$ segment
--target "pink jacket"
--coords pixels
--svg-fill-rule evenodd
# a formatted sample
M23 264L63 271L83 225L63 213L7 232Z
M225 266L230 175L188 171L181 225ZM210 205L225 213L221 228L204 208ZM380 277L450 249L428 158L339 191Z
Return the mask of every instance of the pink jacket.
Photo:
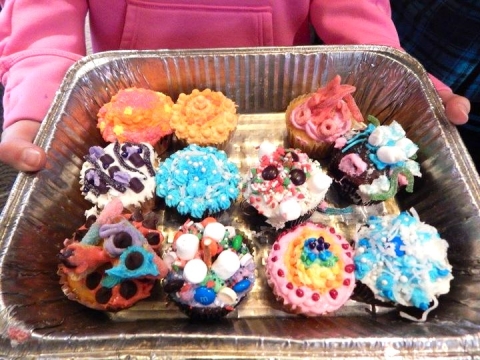
M390 15L389 0L153 0L0 0L3 9L0 13L0 80L5 85L4 106L4 128L21 119L43 120L66 71L77 60L86 54L84 28L86 16L89 11L93 52L122 49L147 49L306 45L310 43L309 23L311 23L322 40L328 44L381 44L400 48L398 36ZM434 79L437 89L449 88Z

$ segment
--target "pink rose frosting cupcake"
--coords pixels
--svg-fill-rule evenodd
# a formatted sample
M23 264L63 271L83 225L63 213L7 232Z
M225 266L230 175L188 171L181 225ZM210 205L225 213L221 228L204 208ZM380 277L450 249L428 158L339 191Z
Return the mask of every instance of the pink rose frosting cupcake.
M308 154L313 158L319 159L324 158L329 155L331 149L336 139L357 126L357 124L363 122L363 117L352 95L356 89L353 85L341 84L341 77L337 75L324 87L320 88L314 93L301 96L293 100L289 105L286 111L286 117L287 133L290 146L300 149Z

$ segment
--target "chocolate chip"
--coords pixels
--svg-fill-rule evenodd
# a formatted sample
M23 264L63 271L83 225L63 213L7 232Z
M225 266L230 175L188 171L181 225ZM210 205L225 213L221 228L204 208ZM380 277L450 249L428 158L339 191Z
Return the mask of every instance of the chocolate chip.
M108 193L109 189L107 183L102 180L101 179L98 186L96 186L97 191L101 194L105 194Z
M134 252L129 253L125 259L125 264L126 268L130 270L134 270L138 268L143 264L144 258L143 254L137 251L132 251Z
M146 238L149 244L153 246L156 245L158 245L160 242L160 237L159 233L153 232L149 232L146 236Z
M108 173L111 178L113 178L115 173L119 171L120 171L120 169L117 165L113 166L108 169Z
M74 250L68 248L60 252L60 254L58 254L58 257L61 262L65 267L70 268L74 268L78 265L76 265L70 262L69 258L74 255Z
M135 167L139 168L145 165L145 163L142 157L137 153L133 153L128 159Z
M132 177L129 183L130 188L136 193L138 194L139 193L144 189L144 186L141 181L138 178Z
M86 280L86 285L88 289L92 290L96 288L100 284L102 277L102 275L98 272L94 272L87 275Z
M133 297L137 292L137 285L132 281L128 280L121 283L119 292L122 297L127 300Z
M102 165L104 169L106 169L115 161L113 157L107 154L105 154L101 156L99 160L102 162Z
M104 304L108 303L108 302L112 296L112 289L106 287L102 287L96 292L95 296L95 300L100 304Z
M126 248L132 245L132 238L130 234L126 232L122 231L114 235L113 242L113 244L118 248Z

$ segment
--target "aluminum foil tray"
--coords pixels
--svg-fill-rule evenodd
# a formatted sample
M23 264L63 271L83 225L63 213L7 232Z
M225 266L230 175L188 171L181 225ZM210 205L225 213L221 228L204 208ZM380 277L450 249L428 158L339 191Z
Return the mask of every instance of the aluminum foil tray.
M35 142L48 152L48 166L37 174L19 174L1 217L0 234L0 357L39 358L159 359L164 358L286 358L290 357L347 358L422 358L433 357L465 359L480 355L480 297L478 289L480 265L479 179L455 128L446 119L439 99L421 65L406 54L386 47L356 46L322 46L188 51L130 51L101 53L84 58L69 70ZM424 177L416 181L414 194L403 194L379 207L359 208L347 215L314 214L314 220L338 224L348 236L354 225L372 213L386 213L414 207L422 220L436 227L449 243L449 258L455 270L450 293L440 298L440 305L423 324L400 319L393 308L372 308L362 302L351 300L335 315L307 318L285 314L271 295L263 275L263 260L275 234L247 218L238 204L223 216L250 235L256 247L259 279L253 291L237 310L221 321L207 324L192 322L171 306L167 306L161 292L129 309L115 314L93 311L67 299L60 288L56 272L62 241L84 222L84 211L91 206L82 197L78 180L83 158L90 146L104 143L96 126L96 111L120 89L132 86L151 88L168 94L176 99L179 93L206 87L222 91L236 102L241 117L238 128L227 152L243 171L256 160L256 147L265 138L282 145L285 140L284 112L290 100L323 85L337 73L343 81L356 86L355 98L364 115L371 114L388 123L394 119L402 124L410 138L420 146L418 157ZM160 211L163 218L161 229L168 235L180 225L170 212ZM335 205L335 196L330 194L331 205Z

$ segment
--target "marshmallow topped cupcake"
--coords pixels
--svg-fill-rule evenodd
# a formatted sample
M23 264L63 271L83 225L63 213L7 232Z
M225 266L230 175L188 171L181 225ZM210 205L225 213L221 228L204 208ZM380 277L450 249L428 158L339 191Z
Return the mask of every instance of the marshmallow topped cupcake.
M265 217L267 223L278 229L303 221L309 218L324 199L332 180L322 169L320 164L298 149L286 149L281 146L276 146L266 141L260 145L258 163L248 171L242 182L241 191L245 202L252 206L261 215Z
M255 281L255 264L252 251L246 237L231 226L226 226L212 218L206 218L199 222L188 221L175 233L173 245L166 250L163 257L170 270L168 275L163 282L164 290L179 309L191 318L207 320L214 320L222 317L233 311L240 302L251 290Z

